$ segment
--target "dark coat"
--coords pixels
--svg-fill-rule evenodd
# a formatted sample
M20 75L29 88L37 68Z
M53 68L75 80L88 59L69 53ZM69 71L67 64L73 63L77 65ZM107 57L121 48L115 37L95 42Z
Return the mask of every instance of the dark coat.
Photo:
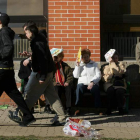
M49 47L47 44L47 40L46 39L42 34L39 34L33 38L31 42L32 56L32 68L34 72L38 72L40 73L40 77L39 80L45 81L46 77L48 73L53 72L54 68L55 68L53 60L50 52Z
M8 27L2 27L4 28L0 29L0 67L5 68L9 67L13 67L13 60L14 48L13 41L15 34L15 32Z
M62 61L62 64L61 62L63 71L65 78L65 82L68 83L70 83L68 84L72 86L73 84L73 71L71 67L66 63ZM56 84L56 80L55 75L54 73L53 81L54 87Z

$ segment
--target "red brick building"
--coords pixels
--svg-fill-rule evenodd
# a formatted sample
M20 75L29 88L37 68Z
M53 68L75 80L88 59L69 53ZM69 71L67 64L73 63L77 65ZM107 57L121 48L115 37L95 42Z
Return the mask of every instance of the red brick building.
M36 0L32 1L26 0L22 1L12 0L0 0L0 11L4 12L9 14L11 18L11 24L8 25L16 32L15 42L15 71L18 72L19 66L19 61L16 61L20 59L19 52L25 51L29 46L29 42L23 37L24 31L23 33L22 25L28 20L32 20L36 22L39 29L45 29L48 31L49 43L49 48L63 48L65 55L64 61L70 62L72 65L75 62L79 48L87 48L91 50L91 59L98 62L104 61L104 55L107 50L111 48L115 48L120 54L124 56L124 60L129 60L134 61L135 57L135 45L139 42L140 34L140 4L139 0L47 0ZM7 94L3 94L0 99L0 104L13 104L12 100L8 98Z
M90 49L92 54L91 58L96 61L100 61L100 1L98 0L63 0L65 1L59 0L48 0L48 26L49 40L49 44L50 48L63 48L65 53L65 61L75 61L77 56L77 54L79 47L86 48Z
M9 14L11 18L12 23L16 23L16 25L10 26L15 30L16 34L23 34L23 31L21 30L22 24L20 28L16 26L30 19L34 20L34 21L38 20L37 23L39 23L39 29L40 28L47 28L48 33L49 37L49 44L50 48L63 48L65 53L65 57L64 61L71 61L75 62L79 48L79 47L86 48L90 49L92 54L91 56L92 60L96 61L100 61L100 1L98 0L48 0L48 4L46 0L41 0L40 3L42 2L43 5L39 4L36 2L31 4L30 2L26 0L22 2L18 2L18 4L13 6L13 2L16 0L10 1L7 0L7 4L4 0L2 0L0 5L0 9L4 9L0 12L5 12ZM3 93L0 99L0 104L14 104L10 98L4 93ZM34 10L35 6L37 6L41 8L39 9L43 8L43 12L38 10L38 12L33 12L28 10L31 8ZM45 21L41 16L45 16L48 17L46 21L46 26L40 26L40 24L44 23ZM18 5L20 7L18 14L15 10ZM32 15L36 15L36 18L32 16ZM16 52L17 56L16 59L18 56L18 52ZM24 4L26 5L26 10ZM27 16L30 14L30 17ZM46 4L46 8L45 6L44 4ZM28 5L25 4L26 2Z

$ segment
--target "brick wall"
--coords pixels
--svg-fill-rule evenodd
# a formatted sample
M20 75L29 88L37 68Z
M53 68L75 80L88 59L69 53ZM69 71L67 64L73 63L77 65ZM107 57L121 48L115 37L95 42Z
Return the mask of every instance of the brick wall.
M99 0L48 0L48 15L49 19L48 20L49 24L48 28L49 36L49 44L50 48L63 48L64 50L65 56L64 61L75 61L77 56L77 52L78 52L80 46L83 48L87 48L91 50L92 56L91 54L91 59L95 61L100 61L100 11ZM15 105L15 103L4 93L3 93L0 99L0 105L4 104ZM43 99L44 101L43 95L41 99ZM18 87L20 86L18 83Z
M49 24L48 28L49 36L49 44L50 48L62 48L64 49L65 57L64 61L75 61L76 59L78 50L80 46L83 48L87 48L91 50L92 55L91 56L92 60L96 61L100 61L100 11L99 0L48 0L48 12L49 20L48 18Z

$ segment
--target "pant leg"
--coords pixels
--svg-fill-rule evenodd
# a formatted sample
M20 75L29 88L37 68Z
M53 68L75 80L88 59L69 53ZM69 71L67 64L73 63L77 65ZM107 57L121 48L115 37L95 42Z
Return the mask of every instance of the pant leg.
M55 90L61 100L62 92L64 92L62 86L56 86L58 85L54 86Z
M0 96L1 96L4 90L4 81L3 83L4 77L4 70L0 70Z
M87 85L82 84L78 84L76 90L76 101L75 105L80 107L82 105L81 101L83 97L84 92L87 91Z
M49 101L48 101L47 97L45 97L46 105L49 105Z
M107 103L108 101L107 105L108 103L107 107L110 111L111 110L113 105L114 98L115 92L115 90L113 86L112 86L108 88L107 91Z
M27 96L25 100L27 104L27 105L29 108L30 109L33 107L36 102L44 92L47 86L48 79L49 81L49 76L47 76L48 78L46 78L45 82L42 84L39 83L39 74L35 72L32 72L30 76L29 80L25 88L25 93Z
M125 89L121 88L119 88L115 90L116 95L115 93L116 97L118 108L123 108L124 97L125 91L126 93Z
M65 92L66 102L66 107L68 107L66 108L71 107L71 86L65 86L67 87L63 87L65 88Z
M21 93L18 91L15 80L14 75L14 71L12 70L10 71L6 71L5 80L5 82L4 89L7 94L18 106L21 111L22 111L23 115L23 121L27 121L28 119L33 118L33 116L24 100Z
M100 94L99 86L98 85L94 85L90 91L94 97L94 106L97 108L101 107L101 103Z
M44 94L48 99L50 104L53 108L57 114L59 118L59 120L61 120L65 119L65 115L63 107L59 97L56 91L55 92L55 87L54 89L52 78L53 78L53 74L51 74L50 79L48 82L49 83L44 93Z

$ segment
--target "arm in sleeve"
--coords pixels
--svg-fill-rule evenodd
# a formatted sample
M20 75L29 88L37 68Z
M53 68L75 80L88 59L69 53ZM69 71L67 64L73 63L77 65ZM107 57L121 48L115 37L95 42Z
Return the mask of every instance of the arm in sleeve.
M48 60L45 50L44 45L45 44L41 42L37 42L35 47L35 51L37 58L40 69L40 76L39 80L44 81L45 81L47 74L48 64Z
M1 58L4 59L10 56L11 55L12 55L14 49L13 46L13 42L10 37L8 31L3 30L2 33L2 41L4 45L4 48L1 50L0 55Z
M70 66L68 66L67 75L66 74L67 78L65 79L67 79L66 83L72 83L73 81L73 74L72 70Z
M79 78L80 74L80 66L75 66L75 68L73 72L74 79L75 78Z
M95 75L91 81L95 84L99 82L101 78L101 73L96 63L94 74L95 72Z

